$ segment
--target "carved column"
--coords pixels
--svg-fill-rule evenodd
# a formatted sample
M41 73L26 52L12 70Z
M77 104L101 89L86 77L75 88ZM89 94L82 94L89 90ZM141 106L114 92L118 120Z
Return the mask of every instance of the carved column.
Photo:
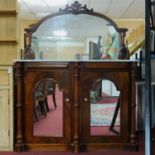
M23 134L23 124L22 126L23 120L23 100L22 102L23 94L22 96L23 92L22 93L23 89L23 85L22 78L23 67L22 63L16 63L15 67L16 73L15 72L17 86L16 90L17 94L17 98L16 102L18 103L15 103L16 107L16 119L17 117L16 126L16 134L15 141L16 139L15 146L15 150L18 151L24 151L24 147Z
M74 152L78 152L80 151L79 138L79 66L80 66L78 62L76 63L74 63L73 70L74 68L74 73L73 71L74 77L74 135L73 139L74 137L74 143L73 141L74 145Z
M136 65L137 64L133 63L131 65L131 73L130 71L131 75L130 73L131 79L131 90L130 88L131 94L131 100L130 100L131 102L130 107L131 111L130 115L131 113L130 117L131 115L131 127L130 140L130 144L134 147L131 149L137 149L135 148L136 144L136 134L135 132L136 128L135 130L136 124L136 120L135 122L136 118L135 119L136 110L135 112L136 108L135 95L136 95L135 92L136 94L135 89L135 83L136 73L135 75L136 71Z

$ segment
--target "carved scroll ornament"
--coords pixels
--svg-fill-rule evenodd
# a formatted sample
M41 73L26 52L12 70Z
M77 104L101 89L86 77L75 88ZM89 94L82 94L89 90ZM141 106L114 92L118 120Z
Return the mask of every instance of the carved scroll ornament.
M63 13L68 12L70 12L74 14L77 14L81 12L81 11L88 12L93 12L93 9L88 9L86 5L86 3L83 7L78 1L75 1L74 3L69 6L67 3L66 8L62 9L60 9L60 12L65 12Z

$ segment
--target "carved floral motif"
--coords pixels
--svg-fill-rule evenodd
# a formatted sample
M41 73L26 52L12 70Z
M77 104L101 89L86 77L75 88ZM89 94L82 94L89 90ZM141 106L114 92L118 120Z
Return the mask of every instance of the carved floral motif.
M74 3L69 6L68 4L67 4L65 9L60 9L60 12L68 12L66 11L71 12L75 14L76 14L82 11L91 12L93 12L93 9L88 9L86 5L86 3L83 7L78 1L75 1Z

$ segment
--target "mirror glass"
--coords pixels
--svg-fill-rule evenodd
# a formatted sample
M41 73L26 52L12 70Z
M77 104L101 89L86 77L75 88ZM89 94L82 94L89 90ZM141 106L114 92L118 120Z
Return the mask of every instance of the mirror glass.
M112 26L110 22L102 18L96 16L92 16L87 14L81 14L77 15L71 14L64 14L66 15L55 16L48 19L43 22L32 35L32 39L31 43L32 49L35 53L36 59L63 60L97 60L105 58L105 54L109 49L109 56L113 59L117 59L118 51L120 47L120 43L119 34L116 30L114 26Z
M33 136L42 136L59 137L63 137L63 93L64 92L60 91L59 87L55 81L50 78L46 78L41 80L36 84L34 91L33 89L33 101L34 99L33 108Z
M91 135L102 135L106 136L115 135L120 135L120 103L119 101L120 91L117 90L115 84L112 82L108 80L98 80L93 86L93 87L90 92L90 102L91 100L90 109L90 130Z

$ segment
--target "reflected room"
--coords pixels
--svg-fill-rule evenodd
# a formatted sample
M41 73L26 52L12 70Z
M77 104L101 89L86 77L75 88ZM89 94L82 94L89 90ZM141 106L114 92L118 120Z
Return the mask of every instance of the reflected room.
M33 114L34 118L33 119L33 136L42 136L59 137L63 137L63 95L62 90L61 92L58 85L53 79L49 78L44 78L38 82L33 90L33 101L34 99Z
M40 25L36 31L32 35L31 47L35 54L35 59L44 60L95 60L108 59L104 56L108 53L108 49L110 51L109 56L111 56L110 60L111 59L117 59L118 53L119 47L120 49L119 42L119 38L120 34L119 33L114 26L110 24L110 22L100 18L88 15L81 14L77 16L70 14L68 15L63 15L50 18ZM95 28L97 24L97 29ZM115 51L112 50L115 49Z
M120 105L119 101L120 91L117 90L115 85L112 81L106 80L98 80L93 86L93 87L90 92L90 102L91 100L90 109L90 132L92 136L98 135L111 136L116 135L120 135Z

